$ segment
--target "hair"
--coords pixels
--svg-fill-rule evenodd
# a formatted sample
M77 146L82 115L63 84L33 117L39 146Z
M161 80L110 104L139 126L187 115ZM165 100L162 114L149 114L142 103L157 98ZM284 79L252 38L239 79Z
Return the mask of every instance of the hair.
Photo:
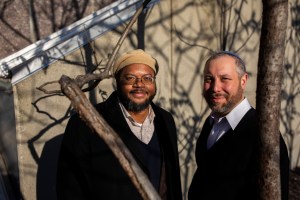
M207 66L211 61L223 56L228 56L232 57L235 61L236 65L236 70L239 76L240 77L241 77L246 73L246 69L245 62L236 54L230 51L217 51L219 52L214 52L208 59L205 64L205 70Z

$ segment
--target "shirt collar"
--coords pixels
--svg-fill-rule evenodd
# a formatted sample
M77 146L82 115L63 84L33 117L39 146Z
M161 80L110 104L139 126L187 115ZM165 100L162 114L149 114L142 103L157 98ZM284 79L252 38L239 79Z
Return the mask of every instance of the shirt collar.
M251 108L251 106L247 98L243 98L245 99L237 105L232 111L225 116L226 120L227 120L233 131L235 129L238 124L244 116ZM212 113L210 117L214 122L215 123L220 122L224 117L222 118L217 119Z

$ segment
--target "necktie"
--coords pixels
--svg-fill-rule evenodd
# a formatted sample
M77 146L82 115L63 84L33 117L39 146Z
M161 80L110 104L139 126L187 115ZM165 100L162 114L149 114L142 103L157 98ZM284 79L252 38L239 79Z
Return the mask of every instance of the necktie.
M223 134L227 131L226 126L226 118L223 118L222 120L214 124L208 138L207 143L207 149L210 149Z

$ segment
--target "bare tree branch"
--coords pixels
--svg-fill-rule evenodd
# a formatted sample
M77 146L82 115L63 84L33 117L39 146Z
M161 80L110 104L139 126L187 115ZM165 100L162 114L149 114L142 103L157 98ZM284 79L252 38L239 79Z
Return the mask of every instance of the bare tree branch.
M75 80L78 81L78 85L80 88L85 84L92 80L94 80L95 81L93 85L84 90L85 91L89 91L93 89L98 85L101 80L112 77L112 72L111 72L115 58L118 52L130 30L140 14L143 10L148 4L151 0L146 0L143 4L135 13L128 24L127 25L124 31L116 45L106 65L105 70L98 74L90 74L82 75L78 76ZM36 89L46 92L45 91L47 90L42 87L44 86L41 86ZM45 93L49 94L53 93L57 93L57 91L48 91ZM50 83L54 83L56 81L54 81Z
M158 194L143 171L142 171L132 155L123 142L110 126L105 121L102 117L90 102L78 86L77 82L73 80L66 76L62 76L60 80L61 88L64 94L72 101L72 105L78 112L82 118L87 124L91 128L103 139L110 148L133 183L138 190L142 197L146 200L159 200L160 198Z
M89 127L95 131L106 143L119 161L121 165L141 195L144 200L161 200L157 192L145 174L141 169L128 149L120 138L101 116L86 97L81 88L90 81L94 81L91 87L89 87L84 91L89 91L98 85L100 81L106 78L110 78L112 75L111 70L113 66L113 62L119 50L129 31L143 10L151 0L146 0L140 8L136 12L130 21L116 45L108 61L104 70L97 74L95 73L91 73L84 75L79 75L74 80L64 75L58 81L61 87L61 91L57 90L50 91L44 88L50 84L57 83L56 81L45 83L39 87L37 89L47 94L62 93L69 98L74 108L79 114L83 121L85 121Z

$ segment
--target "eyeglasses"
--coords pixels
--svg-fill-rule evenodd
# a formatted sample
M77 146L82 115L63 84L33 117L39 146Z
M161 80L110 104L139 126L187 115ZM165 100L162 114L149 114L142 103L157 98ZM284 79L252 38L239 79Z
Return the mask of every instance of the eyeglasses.
M131 75L127 75L121 78L121 79L124 83L129 85L133 85L139 81L140 79L142 83L146 85L150 85L151 84L155 81L155 77L153 77L150 75L145 75L140 78L135 77L137 76Z

